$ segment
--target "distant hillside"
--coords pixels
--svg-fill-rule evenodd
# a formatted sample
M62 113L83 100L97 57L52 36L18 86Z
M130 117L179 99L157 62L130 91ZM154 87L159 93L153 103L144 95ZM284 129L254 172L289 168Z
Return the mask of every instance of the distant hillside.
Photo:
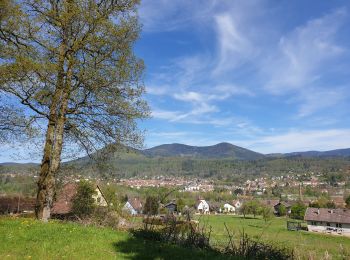
M209 146L192 146L181 144L176 143L172 144L165 144L141 151L145 155L149 157L182 157L210 159L227 159L248 160L252 160L263 159L265 155L244 148L227 143L220 143L215 145Z
M339 149L327 151L311 151L299 152L295 152L283 154L283 156L288 157L300 157L311 158L330 157L350 157L350 148L346 148L348 149Z

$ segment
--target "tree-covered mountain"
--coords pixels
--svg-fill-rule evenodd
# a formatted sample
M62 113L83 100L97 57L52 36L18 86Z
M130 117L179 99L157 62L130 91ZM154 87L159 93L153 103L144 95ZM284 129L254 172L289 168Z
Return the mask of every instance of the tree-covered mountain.
M297 157L295 156L311 158L324 157L349 157L350 155L350 148L346 148L348 149L339 149L327 151L314 151L296 152L288 153L284 154L284 156L289 157Z
M181 144L175 143L173 144L165 144L141 151L145 155L149 157L181 157L209 159L224 159L247 160L254 160L261 159L265 157L264 155L241 147L233 145L229 143L220 143L215 145L209 146L192 146Z
M61 169L64 175L69 175L73 174L110 177L115 178L141 177L160 176L187 176L205 178L218 178L232 180L250 176L270 175L303 174L308 172L331 173L335 174L347 172L350 167L350 156L347 156L346 149L326 152L313 152L263 155L228 143L221 143L216 145L199 147L180 144L166 144L143 150L121 146L117 146L113 145L105 147L90 157L87 156L79 159L63 163ZM16 172L20 173L28 169L28 173L33 173L39 169L39 165L12 165L7 163L0 166L0 173Z

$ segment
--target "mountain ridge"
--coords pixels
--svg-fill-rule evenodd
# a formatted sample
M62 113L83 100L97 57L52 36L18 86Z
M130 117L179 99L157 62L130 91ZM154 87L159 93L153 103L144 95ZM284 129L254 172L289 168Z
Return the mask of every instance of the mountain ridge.
M350 148L346 148L323 151L308 151L284 153L277 153L263 154L238 146L226 142L222 142L214 145L204 146L193 146L179 143L163 144L145 149L137 149L125 146L122 149L118 148L108 156L112 157L119 153L123 153L124 157L133 154L138 156L142 156L150 158L157 157L177 157L203 159L223 159L246 160L255 160L273 158L290 158L294 157L311 158L343 157L350 157ZM26 163L4 162L0 164L2 166L16 166L23 165L34 166L40 163ZM89 157L85 156L65 163L84 160L89 161Z

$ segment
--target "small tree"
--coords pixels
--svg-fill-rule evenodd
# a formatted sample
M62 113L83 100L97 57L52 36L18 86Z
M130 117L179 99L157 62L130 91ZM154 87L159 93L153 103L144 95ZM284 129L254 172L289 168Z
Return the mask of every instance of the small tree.
M79 183L76 195L73 199L72 204L73 202L72 209L73 214L77 215L78 217L83 218L90 216L93 212L95 208L94 200L92 196L97 193L96 192L92 184L84 181L83 181Z
M287 214L287 210L285 206L282 204L280 204L278 208L278 215L281 216L285 216Z
M183 212L183 211L185 204L183 199L179 198L176 202L177 206L177 211L179 212Z
M248 211L250 215L251 213L254 217L255 218L259 213L260 207L260 203L256 200L252 200L247 203L248 205Z
M156 215L158 212L159 204L157 198L153 196L147 196L146 201L145 203L143 212L148 215Z
M306 209L306 207L302 202L298 202L298 203L292 206L291 208L291 212L290 217L296 219L300 219L301 221L304 217Z
M273 215L273 213L271 207L263 206L264 207L260 207L260 213L262 216L265 222L265 223L272 219Z

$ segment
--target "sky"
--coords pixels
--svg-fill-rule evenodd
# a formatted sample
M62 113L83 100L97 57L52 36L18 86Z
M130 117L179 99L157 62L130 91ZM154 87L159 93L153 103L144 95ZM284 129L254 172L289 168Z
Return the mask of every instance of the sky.
M145 129L145 146L149 147L166 143L181 143L200 146L211 145L221 142L227 142L263 153L270 153L315 150L327 150L350 147L350 1L291 1L287 0L281 1L189 0L143 0L138 13L144 29L135 47L136 54L145 60L146 68L145 75L146 97L152 112L152 118L141 123L141 127Z
M135 46L135 53L144 60L146 66L144 82L147 92L145 97L152 111L152 118L140 122L140 128L145 130L145 148L167 143L179 143L201 146L211 145L221 142L227 142L263 153L291 152L313 150L327 150L350 147L350 2L337 0L282 0L278 1L250 0L239 1L231 0L143 0L139 8L140 21L142 25L142 33ZM16 158L13 154L24 154L29 151L18 146L2 146L0 153L0 162L9 161L40 161L40 154L35 158Z

